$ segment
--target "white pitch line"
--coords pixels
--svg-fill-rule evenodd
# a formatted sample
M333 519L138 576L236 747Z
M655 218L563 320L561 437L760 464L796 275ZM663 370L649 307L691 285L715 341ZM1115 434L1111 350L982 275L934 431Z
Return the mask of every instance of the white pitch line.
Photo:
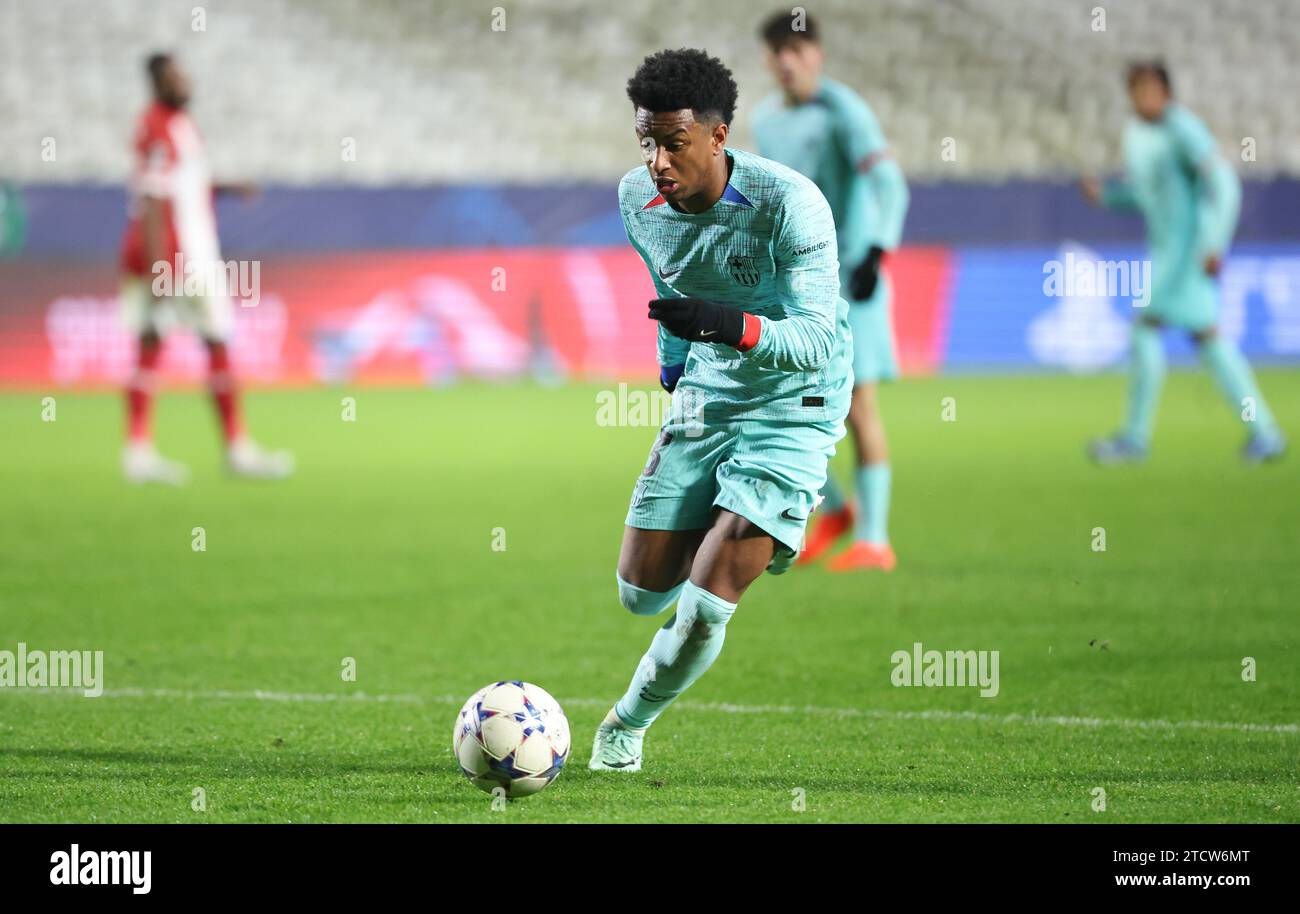
M997 724L1026 724L1098 729L1107 728L1150 730L1192 730L1300 734L1300 723L1274 724L1189 720L1133 719L1011 713L999 715L980 712L937 710L909 711L781 705L743 705L728 703L701 703L684 701L677 706L688 710L732 714L799 714L883 720L957 721ZM460 705L465 699L448 695L345 693L299 693L263 690L244 691L123 688L103 690L102 698L157 698L191 700L245 700L302 703L358 702ZM609 699L568 698L561 704L580 707L607 708ZM37 689L20 690L27 693L72 696L81 696L81 689Z

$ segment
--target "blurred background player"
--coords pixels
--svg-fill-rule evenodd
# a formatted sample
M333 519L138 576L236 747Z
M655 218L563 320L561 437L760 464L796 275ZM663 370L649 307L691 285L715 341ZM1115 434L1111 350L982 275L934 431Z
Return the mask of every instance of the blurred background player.
M648 269L659 297L650 303L649 316L658 321L658 357L665 387L676 388L673 413L664 424L631 498L617 570L620 603L635 615L656 615L676 603L676 614L659 629L626 690L597 730L589 767L596 770L640 770L644 732L673 700L707 671L722 649L726 626L744 592L766 569L778 575L792 564L843 427L851 392L851 338L839 289L833 216L815 184L787 167L725 146L737 99L736 83L722 62L698 50L662 51L645 59L627 85L645 164L627 173L619 184L619 203L626 234Z
M213 198L215 193L236 192L246 196L253 192L246 186L213 186L201 136L186 110L190 97L189 77L169 54L153 54L146 65L154 99L138 121L134 144L135 166L132 185L130 215L123 242L121 298L126 322L138 339L136 369L126 388L127 442L123 457L123 474L133 483L185 484L189 475L185 466L160 456L153 443L151 417L163 337L176 322L190 326L201 338L208 354L209 386L225 443L228 471L237 476L279 479L292 473L292 458L285 452L265 452L244 432L227 343L233 326L233 312L221 266ZM155 264L168 264L174 284L160 295L155 289ZM186 274L177 274L178 256Z
M872 110L851 88L822 75L824 56L815 22L805 13L777 12L759 30L766 45L766 62L781 88L762 102L753 115L758 153L792 167L814 180L829 202L836 222L842 296L850 303L849 320L854 340L854 388L848 422L856 449L855 482L856 512L829 473L822 501L799 563L815 562L844 533L852 529L854 543L828 563L831 571L892 570L897 561L888 536L891 472L885 432L877 401L877 383L897 378L898 368L891 313L891 284L882 267L887 254L898 246L909 200L909 189Z
M1278 458L1285 452L1285 439L1259 390L1251 368L1235 343L1220 336L1218 328L1220 305L1217 277L1236 227L1242 190L1236 173L1218 153L1213 137L1200 118L1172 99L1170 77L1162 62L1143 62L1129 67L1128 89L1135 116L1127 124L1123 138L1124 178L1101 185L1095 178L1084 179L1083 190L1090 201L1110 208L1140 211L1146 221L1152 275L1149 298L1132 327L1131 370L1127 418L1123 429L1112 437L1093 441L1088 449L1093 461L1104 464L1136 462L1146 457L1166 365L1160 333L1166 325L1189 332L1204 363L1233 410L1250 429L1242 454L1250 463Z

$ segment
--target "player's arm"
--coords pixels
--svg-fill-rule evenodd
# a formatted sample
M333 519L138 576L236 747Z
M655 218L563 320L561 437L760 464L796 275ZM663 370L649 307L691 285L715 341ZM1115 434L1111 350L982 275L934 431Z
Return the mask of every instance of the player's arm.
M660 382L664 389L672 393L684 372L685 362L689 353L690 343L668 332L661 323L657 329L657 360L660 367ZM629 241L646 266L657 294L661 299L673 297L674 293L659 279L647 253L635 239L624 217L624 229Z
M669 393L673 392L684 373L686 359L689 353L690 343L674 336L660 324L657 333L657 359L660 369L660 384Z
M887 255L897 248L910 199L910 192L901 168L893 158L889 157L868 166L871 170L858 178L865 183L875 202L874 211L878 220L873 241L864 260L856 267L850 279L850 291L854 299L859 301L871 298L878 282L880 269Z
M1239 178L1228 163L1219 153L1212 135L1200 120L1185 112L1179 112L1171 124L1180 157L1186 167L1195 171L1198 177L1198 248L1207 274L1216 275L1236 229L1240 210L1241 186Z
M1122 177L1111 179L1103 182L1093 177L1085 177L1081 183L1082 190L1086 198L1094 205L1113 210L1139 210L1138 201L1128 180Z
M260 192L259 186L251 182L234 182L232 183L218 183L213 185L213 194L217 197L231 196L246 200L256 197Z
M875 201L878 220L876 239L879 246L890 253L899 246L910 199L910 191L902 169L891 152L887 151L882 157L873 161L864 161L858 165L859 180L865 181Z
M151 274L159 262L168 259L171 253L166 242L166 219L165 208L171 186L176 160L176 151L168 134L154 120L146 119L140 125L135 140L135 149L138 165L136 191L140 195L142 244L145 261Z
M1218 275L1222 258L1231 244L1231 239L1235 233L1240 211L1241 191L1240 180L1236 173L1224 159L1216 155L1204 174L1199 225L1199 245L1205 269L1211 275Z
M143 251L150 273L154 271L158 263L167 259L164 242L164 201L159 197L147 195L141 199L141 224Z
M1105 181L1090 173L1079 180L1079 190L1090 205L1107 209L1124 210L1134 210L1138 208L1137 200L1128 181L1122 177Z
M773 242L776 265L776 294L787 316L779 321L759 316L757 340L750 351L750 358L768 367L796 371L818 370L829 362L834 351L840 286L837 241L833 218L829 205L818 189L810 183L788 198L779 215Z
M650 303L649 316L675 336L692 341L726 344L746 354L748 360L765 367L788 371L813 371L825 366L833 354L839 286L835 228L828 203L811 182L790 192L777 214L773 242L776 265L776 294L785 315L781 320L758 315L699 298L661 298Z
M903 171L892 154L876 116L866 104L855 97L847 97L841 100L837 121L837 139L847 159L854 167L854 182L864 185L873 202L874 223L871 227L872 243L864 260L855 267L850 279L850 291L855 301L870 298L878 281L880 268L887 254L895 250L899 245L910 199L910 192Z

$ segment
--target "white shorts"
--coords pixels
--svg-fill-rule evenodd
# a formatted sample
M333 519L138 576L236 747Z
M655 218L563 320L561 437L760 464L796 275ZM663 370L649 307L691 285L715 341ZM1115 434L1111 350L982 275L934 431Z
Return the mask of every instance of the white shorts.
M161 337L177 326L188 327L205 340L216 342L227 342L233 330L234 318L233 309L230 299L223 295L194 296L190 297L172 296L155 299L152 294L150 280L143 277L125 277L119 287L123 319L128 329L137 336L151 332Z

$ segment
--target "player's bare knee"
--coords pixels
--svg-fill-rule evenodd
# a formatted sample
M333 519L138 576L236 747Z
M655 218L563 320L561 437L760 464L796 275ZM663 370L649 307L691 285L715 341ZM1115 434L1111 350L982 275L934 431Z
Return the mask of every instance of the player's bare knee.
M759 578L775 554L775 542L771 536L747 518L724 510L719 515L692 567L690 579L696 586L722 600L735 602L755 580Z
M655 556L631 555L622 555L617 565L616 576L618 580L632 587L649 591L667 592L683 582L684 575L677 575L664 561L654 562Z

